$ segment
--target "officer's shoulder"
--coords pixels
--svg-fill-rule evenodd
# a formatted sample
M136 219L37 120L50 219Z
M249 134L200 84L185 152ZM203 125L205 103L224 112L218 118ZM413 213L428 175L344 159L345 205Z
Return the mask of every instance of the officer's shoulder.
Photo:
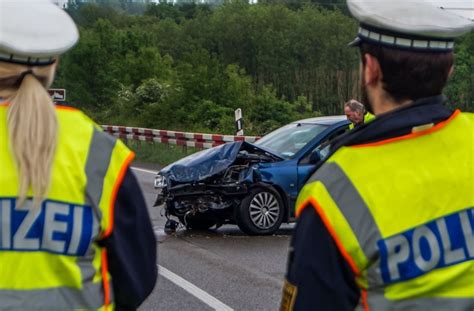
M462 126L462 131L470 133L472 133L474 128L474 113L470 112L462 112L460 115L462 121L461 121L463 125Z
M55 106L57 114L59 114L61 118L64 118L73 121L79 122L79 124L71 124L74 125L79 126L80 123L84 123L89 124L96 124L88 115L78 108L67 105L60 104L56 104Z
M461 115L466 118L470 120L472 122L474 122L474 113L472 112L462 112Z
M64 103L60 104L56 103L55 106L56 112L59 113L63 114L80 115L85 115L85 113L81 110L80 109L69 105Z
M94 121L85 113L81 110L77 108L69 106L63 105L55 105L57 115L59 120L60 126L68 131L72 130L74 132L83 132L81 131L89 132L92 126L95 130L96 134L103 135L108 135L107 133L103 132L102 127Z

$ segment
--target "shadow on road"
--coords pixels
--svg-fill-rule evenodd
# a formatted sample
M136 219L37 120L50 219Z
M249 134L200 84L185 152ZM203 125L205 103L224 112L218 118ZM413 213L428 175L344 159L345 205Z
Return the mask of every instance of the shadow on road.
M283 224L277 232L271 235L265 236L250 236L244 233L235 225L226 225L221 227L217 229L199 230L188 230L181 226L174 234L168 235L164 233L163 228L155 227L155 233L158 241L161 242L168 237L187 238L208 238L216 239L229 237L236 238L247 238L245 239L272 237L290 237L293 231L294 224Z

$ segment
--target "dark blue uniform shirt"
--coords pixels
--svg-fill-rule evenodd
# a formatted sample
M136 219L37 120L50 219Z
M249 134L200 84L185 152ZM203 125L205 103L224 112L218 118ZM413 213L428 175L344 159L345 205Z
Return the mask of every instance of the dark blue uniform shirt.
M136 177L128 167L117 197L114 210L114 227L111 235L99 243L107 249L109 271L112 277L116 310L135 310L146 298L154 288L157 277L157 244L146 205Z

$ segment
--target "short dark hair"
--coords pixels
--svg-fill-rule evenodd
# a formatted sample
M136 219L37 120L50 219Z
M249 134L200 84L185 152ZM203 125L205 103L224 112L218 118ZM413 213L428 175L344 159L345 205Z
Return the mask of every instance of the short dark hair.
M450 70L453 64L453 52L415 52L407 50L396 49L364 43L360 45L360 52L363 63L365 67L365 61L364 54L369 54L376 58L380 64L383 76L383 88L394 100L400 102L408 99L415 100L425 97L440 95L447 82Z

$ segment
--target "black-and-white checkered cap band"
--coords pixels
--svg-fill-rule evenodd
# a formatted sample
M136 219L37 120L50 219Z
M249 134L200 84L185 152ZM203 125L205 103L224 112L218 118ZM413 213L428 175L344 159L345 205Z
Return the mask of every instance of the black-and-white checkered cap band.
M358 46L362 40L374 44L383 45L391 47L424 51L451 52L454 47L454 41L448 39L444 40L432 39L422 39L420 38L416 39L398 36L391 34L386 34L380 33L375 30L371 29L370 30L363 27L359 27L358 38L349 44L349 46Z
M0 52L0 61L4 61L6 62L24 65L33 66L44 66L52 64L57 60L53 57L29 57L10 54Z

